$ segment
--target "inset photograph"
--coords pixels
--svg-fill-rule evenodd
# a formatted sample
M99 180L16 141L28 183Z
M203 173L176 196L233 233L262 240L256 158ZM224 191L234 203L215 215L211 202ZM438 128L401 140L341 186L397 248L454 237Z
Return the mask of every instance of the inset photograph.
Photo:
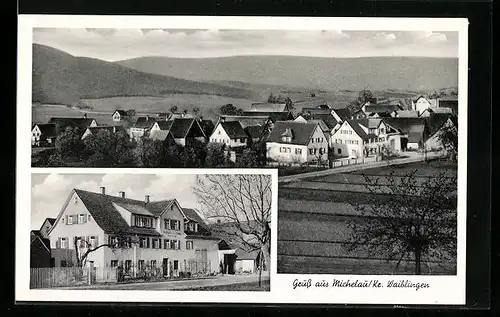
M203 174L201 169L197 174L32 174L30 269L30 289L158 290L270 291L270 261L272 190L272 174Z

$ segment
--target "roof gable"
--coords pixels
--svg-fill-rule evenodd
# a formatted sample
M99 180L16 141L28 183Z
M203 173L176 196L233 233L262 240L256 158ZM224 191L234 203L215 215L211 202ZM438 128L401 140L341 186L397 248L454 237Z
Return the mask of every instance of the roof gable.
M229 137L229 138L233 139L240 138L244 138L248 137L248 136L245 131L242 127L239 121L231 121L227 122L221 122L220 124L221 126Z
M293 135L291 142L287 142L287 143L299 145L308 145L311 137L315 131L318 126L318 123L306 123L291 121L277 121L274 126L272 131L267 141L270 142L283 143L282 139L282 135L287 129L290 130Z

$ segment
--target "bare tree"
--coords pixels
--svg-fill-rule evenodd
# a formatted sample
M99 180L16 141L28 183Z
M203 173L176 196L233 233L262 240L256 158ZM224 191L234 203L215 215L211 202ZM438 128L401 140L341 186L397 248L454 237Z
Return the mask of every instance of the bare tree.
M404 258L415 262L414 274L421 274L422 261L441 261L448 262L456 259L457 237L456 219L457 193L456 177L451 177L443 172L433 177L418 178L415 170L402 176L397 176L393 172L383 177L370 177L365 175L365 187L369 193L364 201L351 204L361 217L357 220L349 223L351 233L348 240L343 246L348 252L357 251L365 252L370 256L385 257L388 261L397 260L396 269Z
M128 244L129 246L131 243L131 239L124 234L121 233L114 236L116 240L112 242L94 245L84 237L79 237L75 236L73 240L74 242L76 265L77 267L81 267L85 266L88 256L94 252L102 248L107 247L111 248L113 250L118 247L123 247Z
M244 250L248 252L258 251L269 271L270 259L270 226L272 199L272 183L270 175L209 175L197 176L197 185L192 189L200 201L204 215L208 221L220 221L220 224L214 224L213 229L215 234L236 244ZM259 287L261 284L262 264L259 268Z

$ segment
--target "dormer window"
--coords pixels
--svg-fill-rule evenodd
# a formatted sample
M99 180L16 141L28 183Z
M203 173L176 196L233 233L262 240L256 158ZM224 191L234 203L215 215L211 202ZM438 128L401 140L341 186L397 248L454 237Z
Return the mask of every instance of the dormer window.
M134 224L135 226L140 227L153 228L153 219L148 217L136 216L135 215L135 220Z

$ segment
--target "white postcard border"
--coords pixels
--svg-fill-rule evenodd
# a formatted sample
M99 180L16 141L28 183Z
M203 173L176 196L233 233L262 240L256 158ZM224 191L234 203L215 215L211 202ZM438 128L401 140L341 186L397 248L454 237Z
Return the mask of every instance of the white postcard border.
M299 17L242 17L144 16L74 16L52 15L19 15L18 31L17 151L16 174L16 254L15 289L16 301L111 302L195 302L218 303L222 302L245 303L280 303L353 304L465 304L466 227L467 141L468 23L467 19L417 18L333 18ZM271 292L162 291L34 290L29 289L29 238L31 183L30 173L126 173L135 174L186 173L195 174L224 172L220 170L192 169L111 169L31 168L31 148L28 138L30 129L31 91L32 31L34 27L79 28L83 27L130 28L235 29L280 30L327 30L331 29L354 30L408 31L412 30L459 31L459 121L458 200L458 244L456 276L421 276L385 275L367 276L287 274L276 274L277 264L277 174L273 172L273 197L274 201L272 217ZM384 283L389 280L406 280L428 283L431 288L422 288L417 291L412 288L384 288L375 290L371 288L314 288L293 290L292 284L295 279L316 281L325 280L330 281L335 278L345 280L378 280ZM230 169L227 173L255 173L256 169ZM269 173L270 169L261 169L259 173Z

